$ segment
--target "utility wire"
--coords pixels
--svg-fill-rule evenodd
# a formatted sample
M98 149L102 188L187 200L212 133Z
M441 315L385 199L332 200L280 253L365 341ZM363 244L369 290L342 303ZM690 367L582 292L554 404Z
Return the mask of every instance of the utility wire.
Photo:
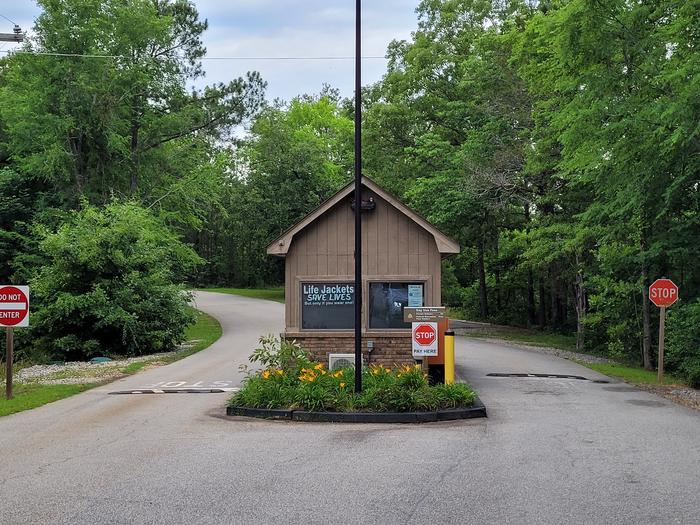
M10 19L4 15L0 14L0 18L1 17L7 20L13 24L15 25L19 25L14 21Z
M279 56L275 57L271 56L213 56L211 57L203 57L199 60L229 60L244 61L248 60L271 61L279 60L283 61L328 60L354 60L355 56ZM70 57L105 59L112 59L129 58L121 55L107 55L89 54L67 53L45 52L0 50L0 52L7 53L25 54L43 56ZM387 57L381 56L365 56L361 58L366 60L384 59Z

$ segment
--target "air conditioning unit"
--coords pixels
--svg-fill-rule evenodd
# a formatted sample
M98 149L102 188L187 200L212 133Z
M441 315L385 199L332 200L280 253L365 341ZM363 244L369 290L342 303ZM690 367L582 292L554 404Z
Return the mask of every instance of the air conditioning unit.
M345 368L354 368L355 364L355 354L351 353L346 354L329 354L329 361L328 370L335 370Z

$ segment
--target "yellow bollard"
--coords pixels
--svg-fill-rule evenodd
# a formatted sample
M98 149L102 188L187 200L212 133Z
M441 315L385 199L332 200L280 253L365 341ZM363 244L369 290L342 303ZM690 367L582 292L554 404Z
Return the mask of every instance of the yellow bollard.
M455 378L455 344L454 331L449 330L445 332L445 351L444 360L445 380L445 384L454 384Z

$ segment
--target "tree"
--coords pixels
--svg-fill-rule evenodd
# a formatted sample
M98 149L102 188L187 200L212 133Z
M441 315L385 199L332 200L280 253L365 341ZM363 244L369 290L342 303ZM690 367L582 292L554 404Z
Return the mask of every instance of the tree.
M33 318L31 332L35 347L48 352L56 359L82 359L100 355L137 355L171 350L184 339L184 328L194 321L193 310L187 304L189 297L177 284L200 263L201 259L150 212L132 203L112 203L102 209L88 205L70 215L69 219L55 231L40 230L40 252L45 262L32 280Z
M232 284L251 286L280 282L284 273L278 261L270 261L264 249L270 241L303 217L350 180L353 161L353 122L343 111L337 98L331 91L326 90L316 97L303 96L286 103L281 102L265 107L254 120L248 137L239 144L231 161L229 175L222 188L224 201L222 209L209 216L208 231L197 239L198 251L212 261L210 268L201 278L211 283Z
M487 260L490 253L497 254L499 230L523 218L513 212L514 196L524 194L526 189L520 179L530 123L530 102L525 85L509 62L510 50L513 44L510 31L521 26L531 9L519 1L504 6L489 1L467 0L438 1L426 0L418 7L419 27L411 42L394 42L389 49L389 72L376 90L380 92L369 112L369 135L386 143L400 158L401 173L407 175L402 182L394 182L418 209L442 225L463 244L476 249L475 269L479 290L480 316L485 319L490 316ZM367 162L370 169L379 173L378 180L389 180L397 158L376 156ZM500 298L500 274L496 267L496 296ZM370 146L369 155L377 153Z
M41 0L43 11L36 22L34 39L26 44L23 52L10 55L2 64L3 81L0 90L0 119L6 131L2 146L11 157L16 170L24 176L49 181L57 188L68 206L73 206L83 197L94 203L106 203L115 196L125 196L151 203L210 160L207 153L235 127L255 113L262 101L264 84L257 73L198 91L188 91L187 84L203 76L200 59L206 53L200 38L208 23L199 20L194 4L185 0ZM76 56L55 56L50 53L71 54Z
M524 68L532 88L540 97L550 116L546 121L548 133L561 147L557 167L563 179L577 186L588 185L591 199L580 221L599 228L602 253L620 265L611 269L622 281L635 283L642 313L641 341L644 366L651 368L651 314L646 291L654 275L667 274L673 267L679 239L670 231L670 225L680 226L696 206L697 142L697 121L689 121L698 111L686 98L698 90L697 34L691 29L697 26L697 18L690 15L697 2L680 5L671 1L632 4L622 1L573 0L546 11L533 19L523 40L529 57ZM634 317L634 310L624 305L628 319ZM608 282L599 291L604 295L612 283ZM636 267L636 278L629 273L632 266ZM616 253L606 250L616 245Z

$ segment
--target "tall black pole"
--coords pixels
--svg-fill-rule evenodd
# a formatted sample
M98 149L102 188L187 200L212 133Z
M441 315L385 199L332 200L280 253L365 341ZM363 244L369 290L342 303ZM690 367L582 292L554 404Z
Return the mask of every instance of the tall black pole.
M362 388L362 253L361 230L361 183L362 171L361 116L361 86L361 0L356 0L356 44L355 67L355 162L354 166L355 182L355 204L354 208L355 218L355 283L354 287L355 307L354 316L355 338L355 392L361 392Z

